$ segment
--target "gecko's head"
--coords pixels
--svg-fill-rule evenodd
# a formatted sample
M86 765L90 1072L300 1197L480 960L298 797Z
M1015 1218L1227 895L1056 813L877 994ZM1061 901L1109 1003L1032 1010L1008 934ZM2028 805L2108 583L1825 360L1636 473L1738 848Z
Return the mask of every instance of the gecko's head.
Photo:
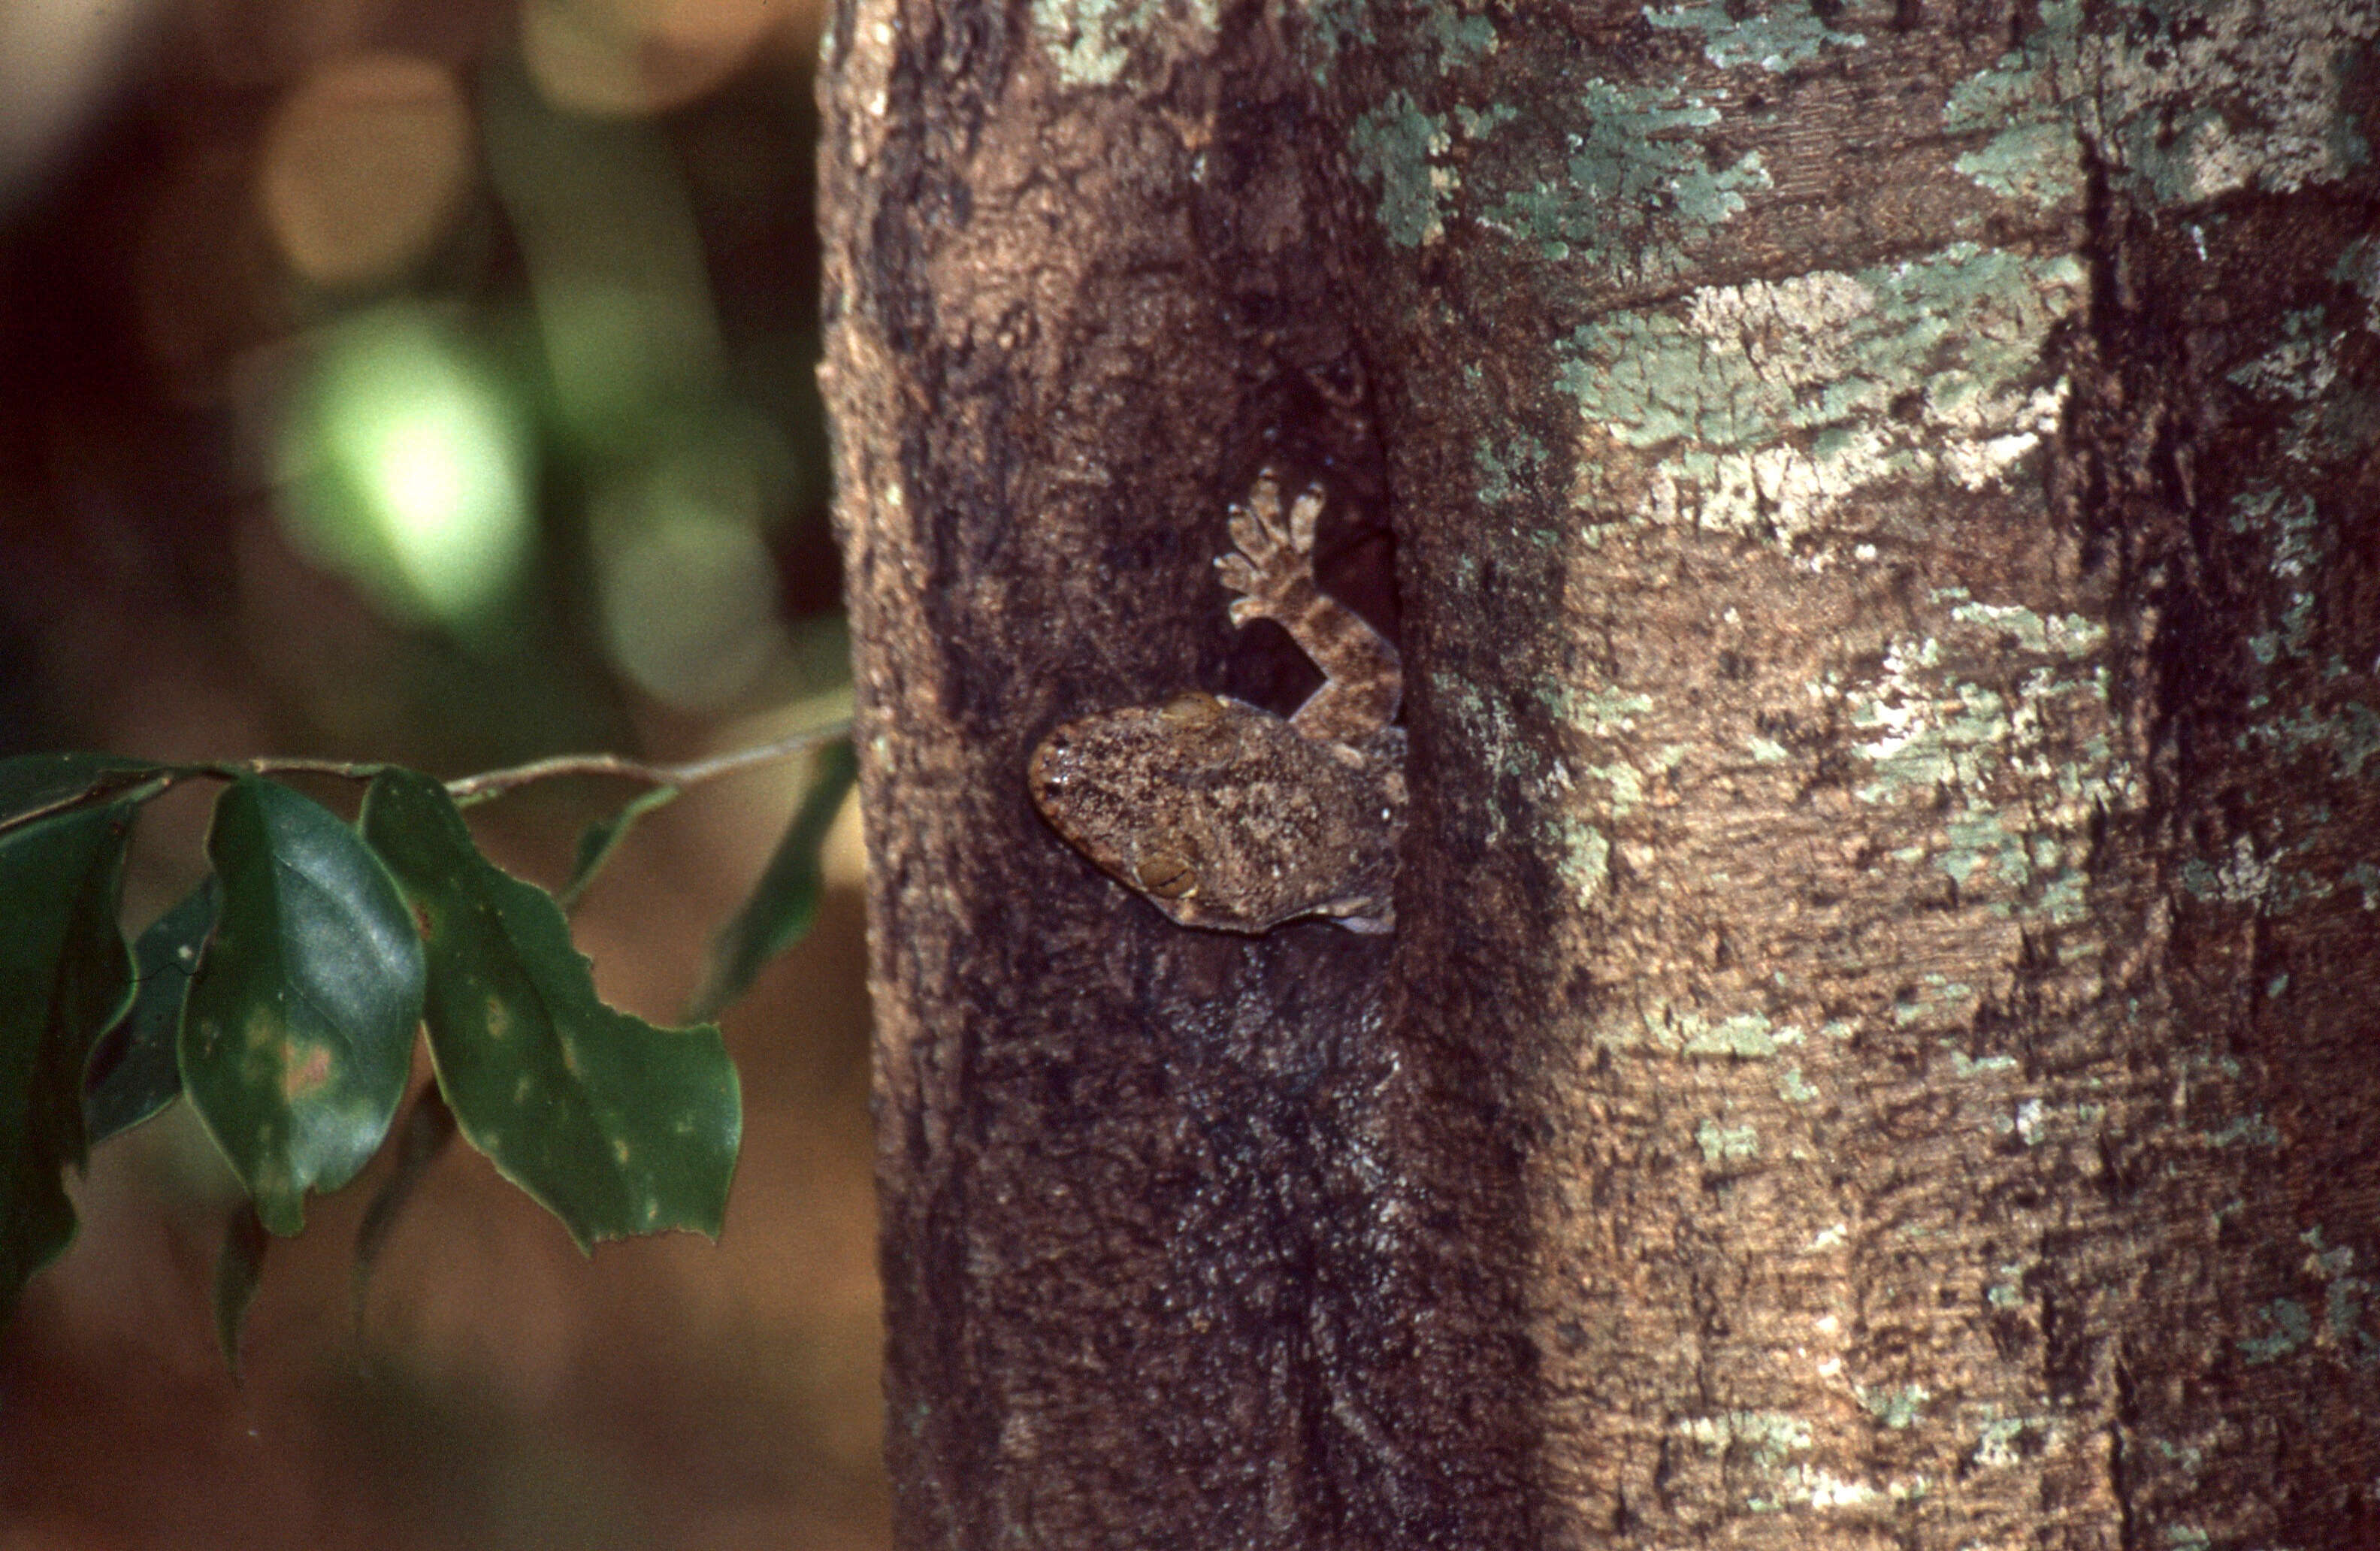
M1184 801L1178 782L1171 778L1184 762L1184 741L1229 719L1228 703L1203 692L1188 692L1155 708L1133 708L1080 719L1053 730L1035 750L1028 766L1028 788L1036 807L1062 838L1107 872L1185 925L1208 925L1200 897L1207 863L1198 834L1184 829Z

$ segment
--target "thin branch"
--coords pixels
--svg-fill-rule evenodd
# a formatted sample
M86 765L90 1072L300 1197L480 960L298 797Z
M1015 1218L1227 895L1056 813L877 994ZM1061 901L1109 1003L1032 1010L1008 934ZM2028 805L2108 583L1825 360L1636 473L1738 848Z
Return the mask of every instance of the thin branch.
M483 801L540 780L577 775L611 776L659 786L685 788L765 764L847 736L852 723L847 716L770 743L675 766L658 766L610 754L552 757L508 769L480 773L444 783L447 793L460 804ZM129 768L102 774L89 785L20 812L0 816L0 834L59 813L145 786L154 788L133 798L141 803L193 777L234 781L245 776L310 774L366 782L390 768L385 762L348 762L310 758L260 757Z
M246 759L213 761L181 768L181 773L214 776L228 781L249 775L314 774L358 782L369 782L389 768L385 762L352 762L295 757L263 757Z
M674 766L660 766L609 754L552 757L510 769L463 778L445 783L448 794L459 803L482 800L537 781L572 775L611 776L659 786L687 787L780 759L848 736L851 724L847 717L765 744Z
M135 777L121 786L113 785L104 774L90 785L68 793L31 807L0 817L0 833L30 825L42 819L107 798L121 799L128 791L134 803L141 803L170 789L185 773L163 769L120 770L108 774ZM154 790L142 794L140 788L152 785Z

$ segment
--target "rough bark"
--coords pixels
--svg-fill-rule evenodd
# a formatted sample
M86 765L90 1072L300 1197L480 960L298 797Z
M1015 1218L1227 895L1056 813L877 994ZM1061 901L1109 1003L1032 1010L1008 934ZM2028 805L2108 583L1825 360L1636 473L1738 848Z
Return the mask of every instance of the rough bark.
M2368 1258L2380 1248L2380 1015L2364 982L2380 955L2380 538L2373 514L2380 275L2372 161L2380 6L2331 5L1684 6L843 0L826 47L829 366L859 682L871 894L892 1462L905 1545L2365 1546L2380 1537ZM1227 503L1267 465L1324 479L1336 498L1325 583L1402 641L1412 756L1393 939L1305 923L1249 939L1176 927L1063 847L1025 800L1026 756L1054 722L1199 686L1292 705L1305 666L1281 638L1227 628L1213 572Z

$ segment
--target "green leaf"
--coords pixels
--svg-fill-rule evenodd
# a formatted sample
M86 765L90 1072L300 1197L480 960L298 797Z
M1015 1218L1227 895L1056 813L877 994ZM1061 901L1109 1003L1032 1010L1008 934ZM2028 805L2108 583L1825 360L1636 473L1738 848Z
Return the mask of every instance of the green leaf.
M395 1144L395 1164L369 1206L358 1231L351 1284L351 1303L354 1322L360 1330L370 1277L382 1247L422 1178L456 1133L456 1122L435 1081L422 1086L398 1127Z
M287 786L248 776L227 787L217 803L207 847L223 891L217 924L188 989L177 1045L184 1089L251 1196L264 1227L285 1237L301 1230L306 1190L334 1191L355 1176L379 1146L403 1096L423 995L423 953L414 923L384 869L350 827Z
M572 911L638 818L681 795L679 788L664 784L639 794L611 818L591 823L579 838L571 878L555 899L565 914Z
M752 894L712 940L704 980L685 1013L689 1020L710 1018L747 990L760 969L772 958L800 939L814 922L822 884L820 854L825 837L856 776L856 757L851 743L844 739L820 749L817 776Z
M115 922L124 855L136 807L130 802L59 812L1 833L0 837L0 1315L12 1308L26 1281L72 1241L76 1218L60 1180L62 1167L86 1158L82 1100L84 1065L91 1044L125 1011L132 995L132 959Z
M421 926L429 964L428 1035L439 1081L465 1137L504 1173L559 1217L583 1249L602 1239L682 1227L717 1235L740 1136L740 1105L735 1071L715 1027L664 1030L601 1004L557 905L540 891L504 874L480 855L455 806L437 782L395 769L374 779L364 801L363 830L395 875Z
M252 1202L242 1202L231 1211L217 1265L213 1298L216 1330L221 1350L236 1380L240 1375L239 1346L246 1315L261 1281L262 1266L270 1239Z
M212 874L198 889L144 931L133 949L138 988L128 1013L94 1046L85 1068L84 1122L90 1144L94 1146L150 1119L181 1094L176 1040L185 997L202 948L215 919L221 892Z

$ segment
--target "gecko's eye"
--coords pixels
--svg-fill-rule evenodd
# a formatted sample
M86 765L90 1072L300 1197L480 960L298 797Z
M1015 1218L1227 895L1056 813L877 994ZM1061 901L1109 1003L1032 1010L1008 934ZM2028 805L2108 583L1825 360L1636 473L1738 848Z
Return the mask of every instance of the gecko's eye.
M1196 869L1188 860L1178 854L1161 851L1144 855L1135 866L1135 877L1140 887L1153 897L1167 900L1182 899L1195 892L1198 880Z

